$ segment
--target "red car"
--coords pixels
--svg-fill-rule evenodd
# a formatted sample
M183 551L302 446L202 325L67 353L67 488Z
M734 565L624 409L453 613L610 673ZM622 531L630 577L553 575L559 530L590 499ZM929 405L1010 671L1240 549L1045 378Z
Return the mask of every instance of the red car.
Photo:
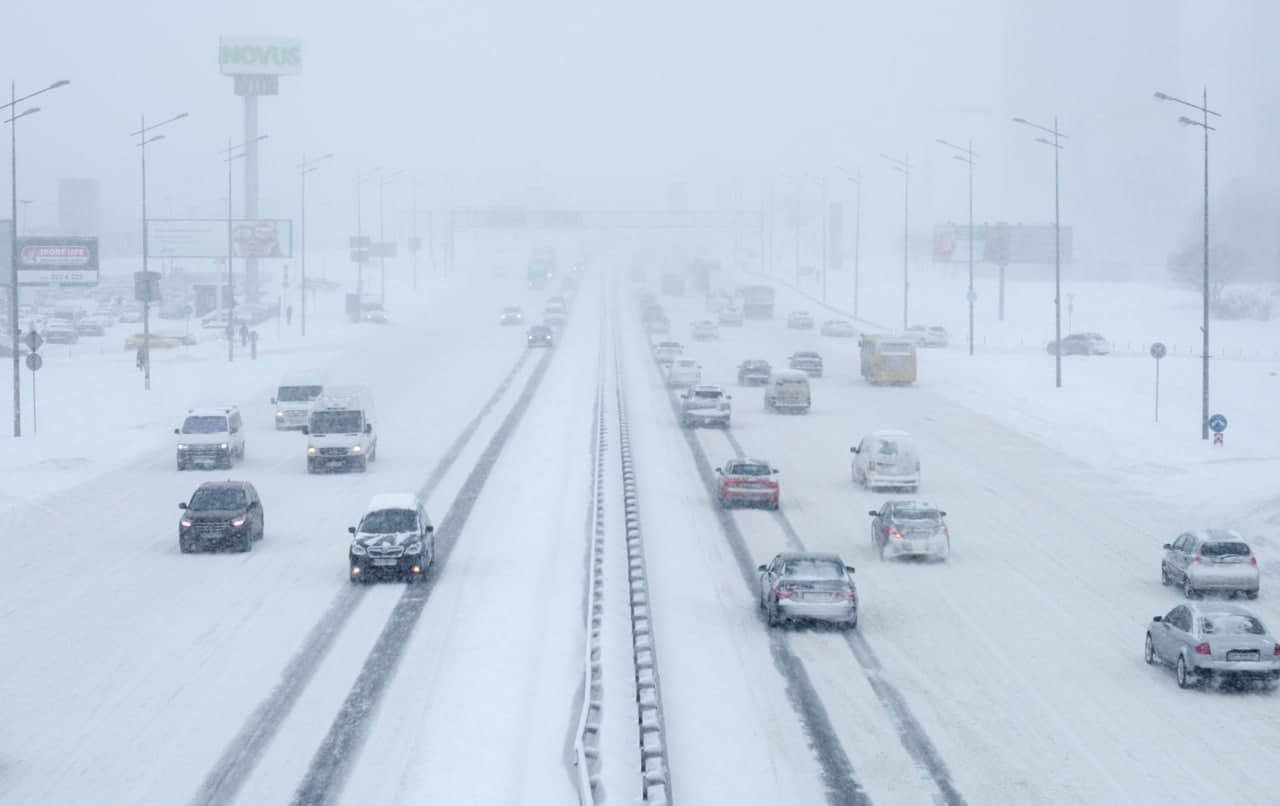
M719 478L717 490L717 499L722 508L738 505L760 506L773 510L779 508L779 483L772 477L780 472L765 461L745 458L733 458L726 462L723 467L715 468Z

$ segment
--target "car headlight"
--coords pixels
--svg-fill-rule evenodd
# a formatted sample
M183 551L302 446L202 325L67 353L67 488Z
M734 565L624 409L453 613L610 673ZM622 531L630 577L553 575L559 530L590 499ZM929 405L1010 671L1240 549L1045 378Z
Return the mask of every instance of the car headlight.
M219 448L223 450L229 449L228 448L228 443L219 443Z
M186 444L180 443L176 446L178 451L184 451L189 449L189 446Z
M350 553L355 556L363 556L367 555L367 551L364 546L357 543L353 543L350 548Z
M277 410L275 413L275 417L278 418L282 418L285 416L284 415L283 411Z
M421 541L415 541L406 545L404 550L405 554L419 554L422 552L423 546Z
M351 448L351 453L357 454L362 452L362 446L356 445Z
M313 456L317 454L317 448L312 446L308 446L307 453L309 456Z
M245 516L241 516L232 520L230 525L234 528L239 528L245 525L247 519Z
M183 528L190 528L193 522L187 519L182 519L180 522L180 526Z

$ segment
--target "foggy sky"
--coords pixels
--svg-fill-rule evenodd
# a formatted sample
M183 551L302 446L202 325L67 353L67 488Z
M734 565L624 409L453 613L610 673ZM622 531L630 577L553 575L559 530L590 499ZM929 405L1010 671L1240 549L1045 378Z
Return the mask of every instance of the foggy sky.
M1269 101L1277 65L1267 34L1280 18L1267 2L972 0L968 2L780 2L713 0L622 4L561 0L490 2L235 0L198 4L144 0L8 0L0 17L0 78L16 79L20 95L65 77L72 85L35 100L43 111L19 123L19 197L34 199L30 221L38 228L55 227L58 177L98 177L108 222L137 218L138 151L128 136L144 113L154 121L189 111L149 153L151 215L220 216L225 208L225 167L218 153L229 137L242 140L241 104L216 66L219 34L297 36L304 41L304 75L281 78L281 96L262 99L262 215L297 218L296 164L303 153L334 151L338 157L311 178L314 224L338 244L354 222L355 178L378 167L402 168L421 179L420 207L506 203L646 209L662 207L669 182L687 181L692 206L708 206L736 196L755 207L769 190L795 195L800 172L828 176L831 197L852 196L836 165L864 174L864 242L870 252L893 253L901 224L901 178L878 155L912 156L912 219L921 228L965 217L964 167L934 140L972 141L980 156L975 190L977 219L1047 223L1052 217L1052 153L1009 119L1016 114L1048 125L1056 114L1069 139L1061 160L1063 219L1077 229L1077 259L1162 263L1175 242L1197 234L1202 164L1198 131L1176 124L1181 109L1151 100L1156 89L1194 100L1207 83L1212 106L1225 114L1212 141L1214 194L1238 185L1275 197ZM407 206L408 185L388 188L389 207Z

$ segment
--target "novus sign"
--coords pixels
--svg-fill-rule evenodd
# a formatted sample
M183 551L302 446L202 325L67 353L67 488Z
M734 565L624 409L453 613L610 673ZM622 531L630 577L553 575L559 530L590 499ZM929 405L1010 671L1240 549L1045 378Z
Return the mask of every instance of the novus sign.
M302 67L302 55L301 40L293 38L263 37L237 37L225 36L220 38L219 51L220 72L225 75L300 75Z

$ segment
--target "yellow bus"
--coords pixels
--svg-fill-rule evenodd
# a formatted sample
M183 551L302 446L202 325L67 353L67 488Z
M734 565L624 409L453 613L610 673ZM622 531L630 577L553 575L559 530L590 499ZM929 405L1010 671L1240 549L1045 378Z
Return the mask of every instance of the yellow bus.
M915 345L911 340L901 337L864 334L860 340L861 354L861 376L871 383L911 384L917 380L917 357Z

